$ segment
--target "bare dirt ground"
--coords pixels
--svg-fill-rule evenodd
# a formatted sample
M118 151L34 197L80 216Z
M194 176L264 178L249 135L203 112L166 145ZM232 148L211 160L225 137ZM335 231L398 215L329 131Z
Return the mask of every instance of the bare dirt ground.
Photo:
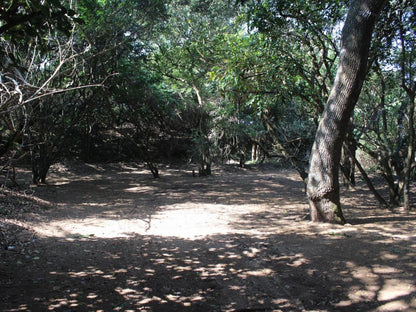
M344 213L350 224L343 226L310 223L306 217L308 210L302 184L295 171L257 166L242 170L231 165L215 168L212 177L192 177L191 168L161 168L161 179L156 180L142 167L131 164L88 165L74 164L67 166L61 164L53 167L46 186L28 188L20 193L1 192L0 202L4 216L0 216L0 311L284 311L416 311L416 214L404 214L377 209L372 197L361 183L355 189L343 190Z

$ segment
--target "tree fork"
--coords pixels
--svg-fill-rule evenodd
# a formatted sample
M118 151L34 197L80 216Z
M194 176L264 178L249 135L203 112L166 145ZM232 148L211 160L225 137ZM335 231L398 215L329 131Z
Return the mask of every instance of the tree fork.
M348 145L347 147L344 143L344 148L350 155L353 161L355 166L357 166L357 167L361 174L369 189L372 193L377 201L378 201L380 206L383 208L390 208L390 207L383 197L381 196L374 186L372 182L362 166L358 160L353 153L349 150Z
M307 190L311 213L311 221L344 224L345 220L341 209L339 187L339 166L342 144L346 134L347 127L360 93L366 73L368 57L372 34L377 15L379 14L384 4L385 0L351 0L347 17L342 31L340 59L335 80L325 107L322 118L319 124L311 153Z

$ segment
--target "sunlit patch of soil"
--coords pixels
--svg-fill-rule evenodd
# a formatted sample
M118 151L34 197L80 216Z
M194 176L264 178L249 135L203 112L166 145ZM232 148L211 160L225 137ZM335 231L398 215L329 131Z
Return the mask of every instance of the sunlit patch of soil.
M48 198L55 198L57 211L52 212L48 220L30 224L42 237L71 237L75 236L105 238L130 237L137 235L149 235L166 236L191 239L202 238L210 235L231 234L265 235L294 229L286 229L291 221L303 218L307 207L302 198L302 188L295 173L288 170L283 178L274 172L255 172L245 171L219 174L208 178L192 178L188 171L168 170L159 181L151 179L147 171L129 167L130 171L119 176L116 172L110 171L103 177L101 171L91 173L87 176L73 176L54 174L49 182L49 189L40 189L39 193ZM294 199L287 198L281 199L278 191L288 187L294 188L284 191L295 195ZM239 180L237 184L235 178L236 173Z
M240 224L248 223L244 222L244 218L264 214L270 214L270 207L264 204L256 205L227 205L203 203L185 203L162 208L153 215L137 218L124 218L118 217L114 219L95 217L88 217L81 220L74 218L70 218L63 220L53 220L46 222L35 223L31 226L41 237L90 237L105 238L132 237L136 235L150 235L191 239L203 238L212 235L238 234L257 235L265 235L283 231L287 233L294 230L290 221L284 219L276 220L270 219L270 223L266 226L261 227L249 226L245 227Z
M296 172L272 167L252 167L250 170L231 166L216 167L212 177L193 177L191 168L161 168L161 179L153 179L148 171L133 164L54 166L47 186L32 187L33 195L48 206L15 222L37 240L32 250L25 245L12 251L3 251L4 258L0 258L0 277L4 276L0 291L4 289L5 298L17 300L22 308L39 305L50 309L94 310L105 308L116 311L416 311L416 214L407 215L380 210L362 183L354 189L343 190L344 212L349 223L345 225L316 224L307 220L308 208L303 186ZM35 281L52 281L41 291L24 281L24 273ZM22 272L22 285L7 271L12 268L28 268L26 273ZM36 304L29 299L16 299L18 293L10 285L18 285L28 298L37 298ZM17 307L10 302L10 311ZM48 259L40 266L40 259Z

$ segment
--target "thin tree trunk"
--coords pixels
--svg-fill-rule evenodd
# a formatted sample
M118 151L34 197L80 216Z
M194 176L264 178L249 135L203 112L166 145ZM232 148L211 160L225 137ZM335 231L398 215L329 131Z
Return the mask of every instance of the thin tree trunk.
M210 151L209 144L205 144L210 142L206 134L205 127L205 123L206 121L204 117L205 111L205 104L202 98L199 88L194 84L193 87L198 100L199 115L200 113L199 119L198 130L199 138L200 160L201 158L200 175L203 176L207 176L211 175L211 155Z
M354 126L352 120L349 123L347 132L342 151L342 160L341 171L343 172L344 180L344 184L349 188L350 185L355 186L355 165L354 160L356 153L357 148L356 143L354 139Z
M356 157L355 154L352 154L348 146L344 143L344 148L347 152L353 161L353 162L357 167L361 174L369 189L373 194L376 199L379 203L381 207L385 208L389 208L388 204L385 200L379 193L374 186L364 169Z
M405 211L410 211L410 198L409 200L410 188L411 174L415 156L415 130L414 125L415 103L415 97L414 92L409 92L409 102L410 100L408 111L409 135L409 140L407 154L405 160L404 176L403 189L403 207ZM416 87L416 81L415 84Z
M355 157L354 156L354 160L355 164L360 172L370 191L371 191L376 199L379 203L382 208L388 208L390 207L383 197L381 196L374 186L364 169Z
M340 59L335 80L324 111L323 116L319 124L311 154L307 191L312 221L318 221L344 224L346 221L341 210L339 187L339 165L342 145L349 120L352 116L353 110L358 99L366 72L369 49L375 21L385 1L381 0L351 0L349 10L342 32Z
M400 183L400 191L403 195L403 207L405 211L410 211L410 201L409 197L410 191L411 174L415 158L415 128L414 124L415 120L415 108L416 86L416 80L413 79L412 71L410 69L406 70L405 62L408 52L405 43L405 31L402 23L399 23L400 27L399 28L401 47L401 65L402 87L407 93L409 102L407 109L408 135L408 143L406 156L404 162L404 166ZM406 13L400 12L400 19L403 20L403 15ZM408 77L409 81L406 85L406 77ZM411 63L411 59L410 57L409 63Z

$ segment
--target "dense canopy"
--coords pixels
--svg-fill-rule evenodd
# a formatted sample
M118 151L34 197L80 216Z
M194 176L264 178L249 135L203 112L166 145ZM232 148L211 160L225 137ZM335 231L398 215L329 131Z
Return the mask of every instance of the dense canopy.
M225 1L164 0L152 1L81 0L75 1L42 0L3 1L0 7L0 92L0 154L2 173L19 163L31 163L34 183L45 183L49 166L66 158L94 162L132 160L146 162L155 177L159 175L158 164L169 162L197 162L201 176L211 174L211 163L235 160L243 167L249 162L271 161L294 167L306 183L308 164L315 133L332 87L340 58L341 31L349 8L349 1L271 1L267 0ZM415 143L414 112L416 85L415 63L416 11L413 0L399 1L391 0L383 7L374 27L362 91L346 130L339 164L344 182L354 184L357 168L382 206L410 206L408 193L415 171ZM369 175L372 171L381 174L391 196L386 200L376 192Z

